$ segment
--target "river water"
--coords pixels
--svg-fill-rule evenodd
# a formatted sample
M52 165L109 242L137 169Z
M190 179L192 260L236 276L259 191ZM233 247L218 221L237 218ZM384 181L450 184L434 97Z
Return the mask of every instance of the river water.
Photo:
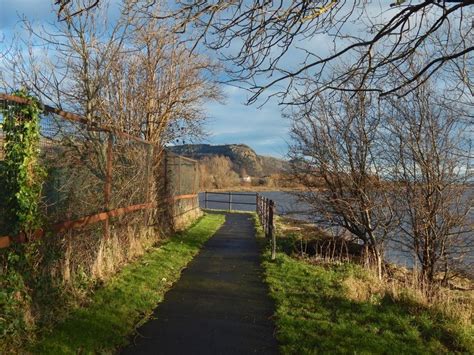
M274 201L276 205L276 213L279 215L293 218L308 222L315 222L316 218L311 212L310 206L303 202L299 201L297 196L290 192L272 191L258 192L260 194ZM415 257L411 251L396 241L396 235L387 243L385 255L386 261L411 268L415 263ZM238 192L245 195L232 195L232 210L247 211L255 211L255 193ZM474 278L474 252L473 243L474 235L471 233L465 236L468 243L463 248L464 260L462 270ZM218 201L220 202L207 202L207 208L229 210L229 197L227 193L223 194L216 194L208 193L208 200ZM205 208L205 201L204 193L199 193L200 208ZM474 211L471 207L469 219L474 221ZM472 197L470 194L465 202L468 203L472 202ZM337 233L337 230L333 229L332 232ZM325 228L329 231L332 230Z

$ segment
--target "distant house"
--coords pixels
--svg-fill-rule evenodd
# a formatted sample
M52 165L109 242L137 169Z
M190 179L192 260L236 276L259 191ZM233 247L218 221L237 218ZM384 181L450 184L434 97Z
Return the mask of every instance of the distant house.
M252 182L252 178L250 176L246 175L241 177L241 182L244 183L250 183Z

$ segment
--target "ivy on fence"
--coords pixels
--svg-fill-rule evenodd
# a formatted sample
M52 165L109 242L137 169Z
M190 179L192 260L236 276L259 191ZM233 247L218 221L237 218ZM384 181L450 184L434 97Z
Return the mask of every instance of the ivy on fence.
M41 189L46 176L46 171L41 165L39 161L40 119L41 108L37 100L22 89L12 95L28 99L30 103L26 105L8 105L0 111L3 117L2 129L4 133L4 161L0 171L0 180L3 186L0 193L0 200L2 201L7 232L12 235L23 233L28 237L36 230L41 228L42 220L39 207L41 199Z
M19 90L12 95L28 100L29 104L21 104L9 103L0 109L0 113L3 118L1 126L4 136L4 159L0 167L0 209L3 213L3 226L8 234L12 236L23 235L28 239L38 230L42 227L42 216L40 210L41 192L46 173L39 161L40 125L40 117L41 109L38 101L29 95L23 90ZM16 245L12 249L0 251L0 272L2 276L0 283L0 337L10 336L10 340L15 344L19 343L26 338L29 329L34 325L31 318L32 298L31 290L47 289L49 275L43 277L39 265L46 260L44 255L40 255L38 243L31 243L27 245ZM0 344L0 353L3 347L7 344Z

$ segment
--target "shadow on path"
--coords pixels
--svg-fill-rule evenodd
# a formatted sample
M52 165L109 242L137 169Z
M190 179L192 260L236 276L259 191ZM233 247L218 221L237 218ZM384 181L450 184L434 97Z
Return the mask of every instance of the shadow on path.
M164 300L155 311L151 320L137 330L137 334L130 345L122 350L121 354L247 354L254 353L277 354L277 345L274 335L274 325L270 318L273 313L274 306L267 293L267 287L263 280L263 274L260 266L258 249L254 234L254 224L251 214L226 214L226 222L204 246L200 253L188 266L177 283L166 295Z

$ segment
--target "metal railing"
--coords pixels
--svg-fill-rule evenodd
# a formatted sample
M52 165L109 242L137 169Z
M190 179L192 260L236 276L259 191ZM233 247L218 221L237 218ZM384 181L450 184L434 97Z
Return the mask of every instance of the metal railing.
M276 256L276 235L275 231L274 220L276 205L274 201L257 193L222 192L212 192L204 191L204 208L208 208L208 202L227 205L227 211L239 211L232 208L236 205L248 205L255 206L255 211L262 226L266 238L271 239L271 257L273 261ZM232 198L235 196L248 196L256 199L253 201L236 201ZM213 199L212 195L223 196L228 198L224 200ZM210 194L212 198L208 198Z
M208 208L208 204L209 202L221 204L225 204L229 207L226 209L230 211L235 210L239 209L233 209L233 206L238 205L243 205L256 206L256 200L255 198L257 194L255 193L250 193L228 192L207 192L207 191L203 193L205 194L204 202L205 208ZM246 201L236 201L232 198L235 196L247 196L252 197L252 202ZM224 200L209 199L209 195L225 196L228 199Z
M275 209L276 207L274 201L263 196L257 193L256 196L256 212L264 231L266 238L269 238L271 241L271 259L275 261L276 255L276 236L274 222Z

